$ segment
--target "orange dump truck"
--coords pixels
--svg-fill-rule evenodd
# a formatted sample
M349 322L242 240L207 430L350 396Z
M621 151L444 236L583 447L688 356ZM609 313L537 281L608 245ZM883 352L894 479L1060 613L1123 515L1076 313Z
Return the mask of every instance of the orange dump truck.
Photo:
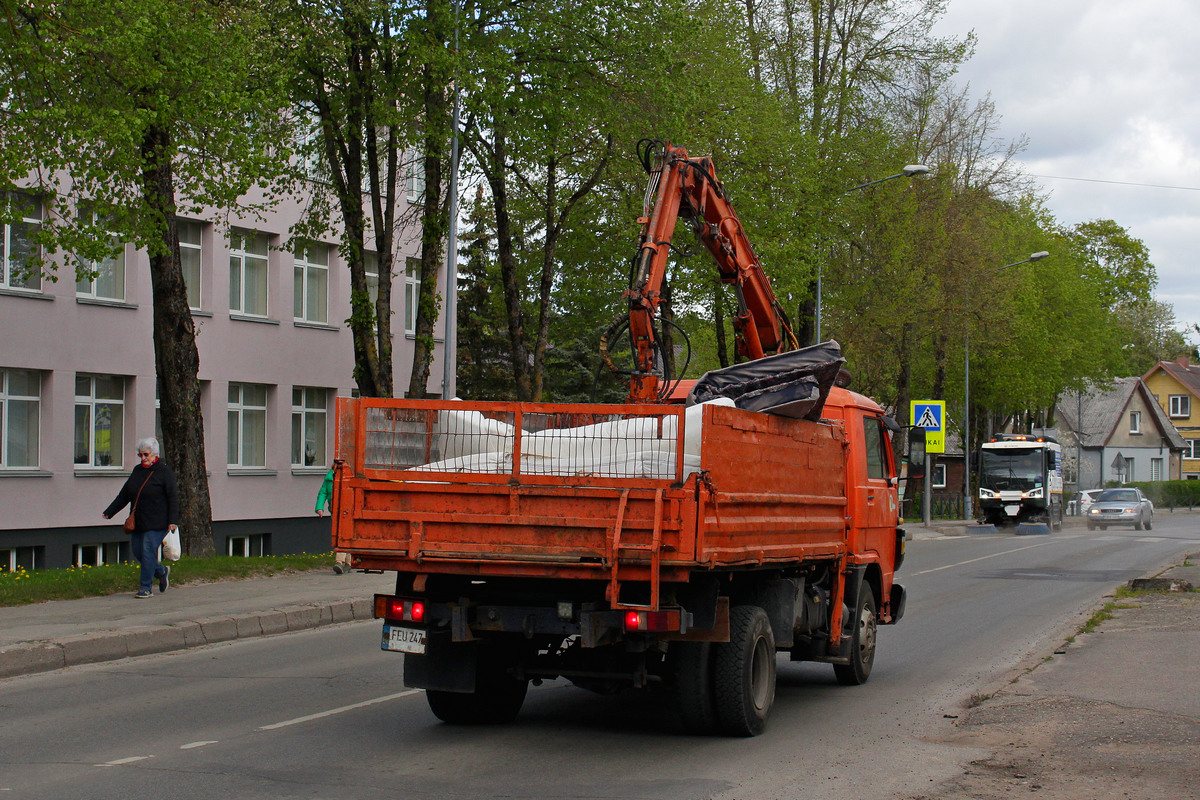
M565 405L339 398L334 543L358 569L396 572L395 594L375 596L384 650L402 653L405 685L423 688L437 717L451 723L505 722L517 716L530 682L561 678L598 692L657 686L674 693L683 722L694 732L747 736L761 732L774 702L777 652L788 652L792 660L830 662L840 684L862 684L872 671L878 625L898 622L906 596L893 577L904 556L890 431L896 428L874 401L834 386L812 420L746 410L723 398L694 404Z

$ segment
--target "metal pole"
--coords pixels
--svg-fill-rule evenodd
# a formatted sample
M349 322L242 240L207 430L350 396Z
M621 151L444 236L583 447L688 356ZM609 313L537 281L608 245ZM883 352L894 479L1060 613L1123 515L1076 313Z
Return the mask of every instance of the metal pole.
M925 458L925 468L922 498L922 514L923 524L928 527L931 521L932 470L932 456L926 449Z
M449 224L446 263L446 287L445 328L443 350L443 383L442 400L452 399L456 393L457 335L457 247L459 147L460 99L456 80L455 82L452 122L453 132L451 151L448 220ZM459 45L459 3L455 2L455 49L457 55Z
M964 519L973 520L973 507L970 486L970 458L971 452L970 429L970 386L969 363L969 336L970 330L969 313L970 305L969 298L970 278L967 279L965 293L965 344L964 367L964 421L963 425L964 473Z

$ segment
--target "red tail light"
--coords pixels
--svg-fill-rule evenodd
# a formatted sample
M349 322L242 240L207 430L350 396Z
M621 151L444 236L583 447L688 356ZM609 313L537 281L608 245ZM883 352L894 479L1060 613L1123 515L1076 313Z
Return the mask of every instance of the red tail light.
M627 611L624 616L624 625L627 632L645 631L650 632L681 632L681 616L678 608L659 611Z
M426 608L423 601L380 595L375 595L375 617L401 621L422 622L425 615Z

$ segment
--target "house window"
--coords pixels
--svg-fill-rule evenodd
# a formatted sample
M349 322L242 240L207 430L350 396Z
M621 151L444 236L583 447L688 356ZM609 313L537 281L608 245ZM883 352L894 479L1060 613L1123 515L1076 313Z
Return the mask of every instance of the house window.
M1163 458L1153 458L1151 461L1151 470L1150 481L1159 481L1163 480Z
M1140 434L1141 432L1140 427L1141 411L1131 411L1129 415L1130 426L1129 430L1130 434Z
M406 200L410 203L415 203L421 200L425 189L425 178L423 168L423 161L421 155L417 153L412 153L406 162L404 175Z
M379 277L379 261L378 254L374 252L364 252L363 256L364 260L364 269L368 293L373 309L378 300L380 280Z
M946 488L947 474L946 465L942 464L934 464L931 479L933 488Z
M269 534L260 533L241 536L230 536L227 540L227 555L245 557L261 557L270 554L269 541Z
M420 260L409 257L406 261L405 290L405 332L410 335L415 334L421 277Z
M297 246L294 265L294 320L324 324L328 322L329 246L318 243L301 242Z
M230 312L252 316L267 317L268 244L267 235L235 230L230 233Z
M1171 418L1186 418L1191 416L1189 395L1170 395L1168 413Z
M1136 480L1135 473L1135 459L1131 458L1126 458L1126 464L1123 478L1123 482L1132 482Z
M40 399L40 374L35 371L8 369L0 369L0 468L9 469L37 468L39 461Z
M202 248L201 241L202 227L200 223L190 221L178 220L178 227L180 246L181 265L187 290L189 308L194 311L198 311L202 309L201 280Z
M1183 451L1182 457L1186 459L1200 459L1200 439L1185 439L1185 447Z
M76 378L74 428L74 465L86 467L122 467L123 461L124 378L115 376L78 374Z
M230 468L261 468L266 466L265 449L267 405L267 385L232 382L229 386L228 397L227 461Z
M41 568L44 563L44 546L20 546L0 549L0 572L9 571L16 571L17 569L30 570Z
M113 253L100 260L93 260L77 255L79 270L76 291L78 296L100 299L121 301L125 299L125 247L116 236L110 236L110 243ZM104 215L93 209L86 208L80 211L81 222L85 225L97 228L104 228L106 221Z
M128 542L110 542L104 543L77 544L73 546L73 556L72 561L75 566L99 566L107 564L119 564L128 559L130 546Z
M38 198L24 193L12 192L2 195L4 218L0 238L0 288L39 291L41 287L41 271L39 263L41 251L34 238L42 220L42 204Z
M292 417L291 460L294 467L326 466L327 419L328 391L322 388L304 387L294 387L292 399Z

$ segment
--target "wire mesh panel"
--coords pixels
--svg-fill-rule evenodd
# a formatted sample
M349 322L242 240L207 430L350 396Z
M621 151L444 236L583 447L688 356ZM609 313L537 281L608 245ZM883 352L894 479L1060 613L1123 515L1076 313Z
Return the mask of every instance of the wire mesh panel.
M677 477L681 410L646 407L606 406L548 406L489 403L374 401L364 404L362 419L363 464L367 470L402 470L499 475L564 476L670 479Z

